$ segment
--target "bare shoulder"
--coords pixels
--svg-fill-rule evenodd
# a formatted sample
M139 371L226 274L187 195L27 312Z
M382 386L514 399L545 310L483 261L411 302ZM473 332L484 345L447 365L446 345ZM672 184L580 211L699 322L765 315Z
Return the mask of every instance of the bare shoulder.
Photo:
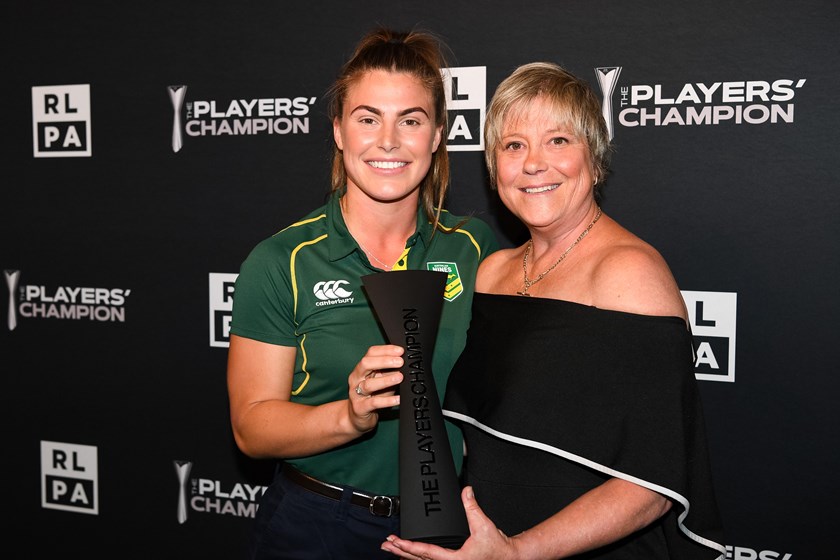
M512 267L517 263L521 262L519 255L521 248L509 248L507 249L501 249L493 253L483 260L477 272L476 287L476 291L487 293L503 293L506 288L502 285L506 279L510 277L509 273Z
M681 293L670 269L662 255L651 245L625 230L614 242L601 248L591 275L594 303L597 307L647 315L677 316L687 320L687 314Z

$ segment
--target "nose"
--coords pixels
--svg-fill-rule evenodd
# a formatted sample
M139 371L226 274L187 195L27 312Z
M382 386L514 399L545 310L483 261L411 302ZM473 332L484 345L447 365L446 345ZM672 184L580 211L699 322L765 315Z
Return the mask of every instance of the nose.
M399 135L395 125L386 124L382 127L379 142L379 146L383 151L389 152L399 147Z
M541 150L537 149L529 149L523 163L523 169L524 173L531 175L539 173L547 169L547 165Z

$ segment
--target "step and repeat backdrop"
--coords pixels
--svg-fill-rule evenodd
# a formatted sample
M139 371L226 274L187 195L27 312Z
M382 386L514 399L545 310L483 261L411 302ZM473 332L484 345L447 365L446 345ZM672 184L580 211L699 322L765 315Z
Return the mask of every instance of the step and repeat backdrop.
M249 460L236 449L230 431L225 378L230 313L239 265L253 246L326 200L332 140L324 94L360 36L377 24L434 31L454 51L447 142L454 170L449 209L481 216L491 223L504 247L524 242L525 235L487 186L481 132L487 103L498 83L520 64L540 60L557 62L584 78L600 93L616 149L603 203L605 211L660 250L670 263L690 310L716 483L729 560L836 559L840 373L834 353L840 313L840 175L837 168L840 77L840 6L829 0L665 3L620 0L503 2L391 1L289 3L269 0L152 3L14 1L4 9L3 186L0 207L0 269L3 275L0 360L2 364L7 535L25 545L30 558L239 558L260 495L272 474L272 462Z

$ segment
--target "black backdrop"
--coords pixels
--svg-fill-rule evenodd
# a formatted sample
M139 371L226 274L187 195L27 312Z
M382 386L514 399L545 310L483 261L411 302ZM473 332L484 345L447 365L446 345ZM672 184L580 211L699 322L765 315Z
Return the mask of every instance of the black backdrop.
M451 45L462 104L451 108L462 127L450 140L454 179L449 209L485 216L507 246L523 241L523 233L502 210L487 186L478 137L482 107L500 80L521 63L542 59L563 64L601 91L595 68L617 78L611 96L615 154L603 204L606 212L659 249L669 262L691 309L718 496L727 532L728 559L832 559L838 490L838 367L831 351L838 338L838 206L836 158L840 7L829 0L666 3L615 0L503 2L229 2L131 3L14 1L3 7L3 192L0 207L0 263L7 288L0 331L6 445L4 456L9 542L32 548L26 558L236 558L255 507L255 496L271 476L269 463L249 460L236 450L230 433L225 387L226 323L231 281L252 246L325 200L332 138L323 94L358 38L375 24L432 29ZM188 86L178 112L168 93L175 85ZM263 116L247 116L247 105L264 98ZM182 148L172 149L175 129L182 135Z

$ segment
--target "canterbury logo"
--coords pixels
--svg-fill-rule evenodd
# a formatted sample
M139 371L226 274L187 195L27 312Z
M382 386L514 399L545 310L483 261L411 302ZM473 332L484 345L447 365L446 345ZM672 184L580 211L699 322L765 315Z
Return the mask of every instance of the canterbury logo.
M323 301L345 298L349 298L354 293L341 287L350 283L345 280L335 280L333 281L323 281L319 282L314 285L313 292L317 298Z

